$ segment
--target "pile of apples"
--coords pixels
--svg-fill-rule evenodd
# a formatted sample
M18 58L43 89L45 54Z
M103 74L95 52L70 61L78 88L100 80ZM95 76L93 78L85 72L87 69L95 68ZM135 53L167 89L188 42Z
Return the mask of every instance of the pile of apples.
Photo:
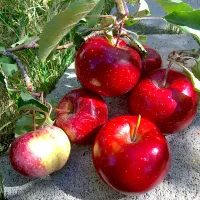
M161 68L162 64L162 59L158 52L154 49L146 45L144 47L148 53L146 59L141 59L140 53L131 47L120 37L117 46L110 43L108 39L104 36L96 36L88 39L79 49L76 56L75 63L77 77L83 88L74 89L66 94L60 101L54 126L48 126L25 134L15 139L10 148L10 158L11 164L16 171L25 176L32 177L39 177L48 175L62 168L66 163L70 154L70 142L80 144L93 144L93 160L94 166L100 178L108 185L115 190L125 194L140 194L148 191L157 186L166 176L168 172L170 164L170 153L169 146L165 137L167 135L176 133L187 127L193 120L197 111L198 101L198 94L195 90L189 78L184 74L180 72ZM101 96L112 97L120 96L129 92L128 98L130 115L116 117L108 120L108 111L106 103Z

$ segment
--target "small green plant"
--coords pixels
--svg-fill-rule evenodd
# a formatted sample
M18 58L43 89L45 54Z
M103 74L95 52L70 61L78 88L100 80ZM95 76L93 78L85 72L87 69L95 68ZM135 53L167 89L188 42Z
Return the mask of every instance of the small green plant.
M3 178L0 172L0 200L7 200L7 198L5 196L4 187L3 182Z

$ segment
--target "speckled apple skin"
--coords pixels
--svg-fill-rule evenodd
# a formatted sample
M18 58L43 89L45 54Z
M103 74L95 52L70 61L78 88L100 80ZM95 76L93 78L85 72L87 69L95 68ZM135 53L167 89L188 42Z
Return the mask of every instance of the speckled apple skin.
M90 38L81 46L77 53L75 61L75 65L77 77L80 82L82 86L94 92L103 96L113 97L122 95L128 92L134 87L138 80L140 76L142 68L142 64L140 56L137 51L132 48L128 47L126 43L121 39L120 40L118 46L116 47L110 44L107 38L98 36Z
M10 162L13 168L22 175L35 178L46 176L56 171L61 169L66 163L69 157L71 148L69 139L63 130L57 127L53 126L46 126L48 127L40 128L35 131L29 132L20 136L13 141L10 149L9 154Z
M56 118L56 125L64 130L68 136L71 142L79 144L92 144L96 135L101 127L107 122L108 118L108 109L106 104L104 100L98 95L84 88L79 88L71 91L66 94L61 100L58 106L58 110ZM72 103L73 112L67 114L68 106L68 102Z

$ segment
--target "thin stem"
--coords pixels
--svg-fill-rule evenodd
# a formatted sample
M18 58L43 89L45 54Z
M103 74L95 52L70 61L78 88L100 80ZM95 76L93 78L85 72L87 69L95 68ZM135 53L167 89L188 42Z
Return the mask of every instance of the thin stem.
M116 16L111 15L89 15L85 17L88 18L112 18Z
M137 40L139 36L137 33L131 31L124 28L122 28L122 30L135 36L136 38Z
M141 115L139 115L138 118L137 123L135 128L133 138L132 136L132 141L135 142L136 142L137 135L139 126L141 121Z
M126 20L165 20L161 17L137 17L135 18L129 18Z
M44 112L43 115L44 113L44 119L40 127L44 127L44 125L46 121L49 116L48 113Z
M117 47L120 37L124 23L124 21L122 21L120 25L119 31L117 39L115 46L116 47Z
M15 61L16 61L16 62L22 73L24 78L24 80L28 90L31 91L33 91L33 85L24 66L19 58L15 55L13 53L4 51L5 52L0 51L0 55L2 55L10 57Z
M34 109L32 112L33 126L35 132L36 128L36 121L35 116L36 118L36 113Z
M169 70L172 65L172 62L169 62L168 67L167 67L164 79L163 84L164 89L166 86L167 79L168 77Z

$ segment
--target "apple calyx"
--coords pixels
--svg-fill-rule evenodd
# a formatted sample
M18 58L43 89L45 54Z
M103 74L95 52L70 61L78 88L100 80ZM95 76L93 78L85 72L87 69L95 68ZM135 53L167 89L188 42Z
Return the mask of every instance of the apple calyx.
M141 121L141 115L139 115L138 118L135 128L133 128L133 124L131 123L129 124L130 128L130 134L131 142L136 142L137 138L138 129Z

